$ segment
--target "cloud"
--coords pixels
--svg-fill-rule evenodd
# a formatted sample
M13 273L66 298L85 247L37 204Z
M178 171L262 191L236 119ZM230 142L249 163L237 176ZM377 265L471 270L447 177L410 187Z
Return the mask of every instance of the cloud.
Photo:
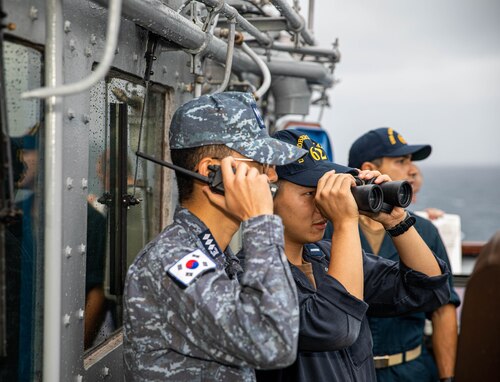
M408 2L395 0L363 1L316 1L315 33L321 46L328 46L339 36L342 59L334 72L340 82L330 93L332 109L325 111L323 122L334 142L337 160L345 162L350 144L360 135L369 129L381 126L391 126L403 133L410 143L431 143L435 149L428 163L451 164L469 164L500 163L500 151L497 147L500 140L500 14L500 2L492 0L451 0ZM308 9L306 1L302 9Z

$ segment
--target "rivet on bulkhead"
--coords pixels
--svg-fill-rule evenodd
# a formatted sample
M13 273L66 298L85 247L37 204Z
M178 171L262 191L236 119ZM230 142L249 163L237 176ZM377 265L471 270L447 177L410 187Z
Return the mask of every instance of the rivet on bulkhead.
M70 258L71 257L72 249L70 246L66 246L64 249L64 254L66 258Z
M83 255L86 253L86 245L82 243L83 244L80 244L78 249L79 249L80 254Z
M90 37L90 41L92 45L95 45L97 42L97 38L95 34L91 34Z
M66 313L63 317L63 323L65 327L66 325L66 327L70 325L70 316L67 314Z
M29 11L29 17L30 17L32 21L34 21L38 19L38 9L36 7L32 6L31 7Z
M87 189L88 185L88 180L86 178L82 178L81 185L82 183L82 189Z
M69 33L71 30L71 22L69 20L65 20L64 25L64 31L65 33Z
M66 188L69 190L73 188L73 179L70 177L69 176L66 180Z

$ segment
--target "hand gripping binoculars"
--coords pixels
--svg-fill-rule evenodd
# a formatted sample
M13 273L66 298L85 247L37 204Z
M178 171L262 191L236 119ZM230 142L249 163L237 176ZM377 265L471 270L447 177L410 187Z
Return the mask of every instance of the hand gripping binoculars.
M409 182L405 181L392 181L383 183L379 185L373 183L373 179L366 181L354 176L357 186L352 188L352 193L358 206L359 210L376 213L379 212L390 213L395 206L405 208L411 203L413 192L412 188Z

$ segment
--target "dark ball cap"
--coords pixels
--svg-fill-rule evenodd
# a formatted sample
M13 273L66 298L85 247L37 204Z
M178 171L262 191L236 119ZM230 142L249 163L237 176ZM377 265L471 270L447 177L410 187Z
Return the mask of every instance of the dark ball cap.
M283 166L277 166L276 170L279 178L289 181L292 183L307 187L316 187L319 180L326 172L334 170L338 173L349 173L356 176L359 172L355 169L334 163L329 160L324 150L320 144L314 141L306 134L294 129L287 129L276 132L273 136L275 138L293 145L299 148L307 150L307 154L294 162Z
M413 161L423 160L431 154L432 149L430 145L408 145L405 139L396 131L388 127L382 127L370 131L364 134L355 141L350 148L348 165L356 168L360 168L364 162L372 161L372 160L385 157L397 157L411 155Z
M305 155L305 151L296 147L272 138L268 134L254 98L251 93L237 92L225 92L201 96L184 104L176 110L172 119L170 130L170 149L181 149L208 145L223 144L237 152L260 163L275 165L283 165L294 161Z

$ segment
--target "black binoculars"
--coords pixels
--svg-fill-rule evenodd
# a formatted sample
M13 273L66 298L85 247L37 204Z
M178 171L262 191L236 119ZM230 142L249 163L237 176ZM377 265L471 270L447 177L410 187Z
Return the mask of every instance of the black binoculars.
M356 186L352 188L352 193L356 201L359 210L376 213L382 211L380 212L390 213L394 206L406 208L411 203L413 192L411 185L406 181L392 181L383 183L379 185L373 183L373 179L365 181L355 176Z

